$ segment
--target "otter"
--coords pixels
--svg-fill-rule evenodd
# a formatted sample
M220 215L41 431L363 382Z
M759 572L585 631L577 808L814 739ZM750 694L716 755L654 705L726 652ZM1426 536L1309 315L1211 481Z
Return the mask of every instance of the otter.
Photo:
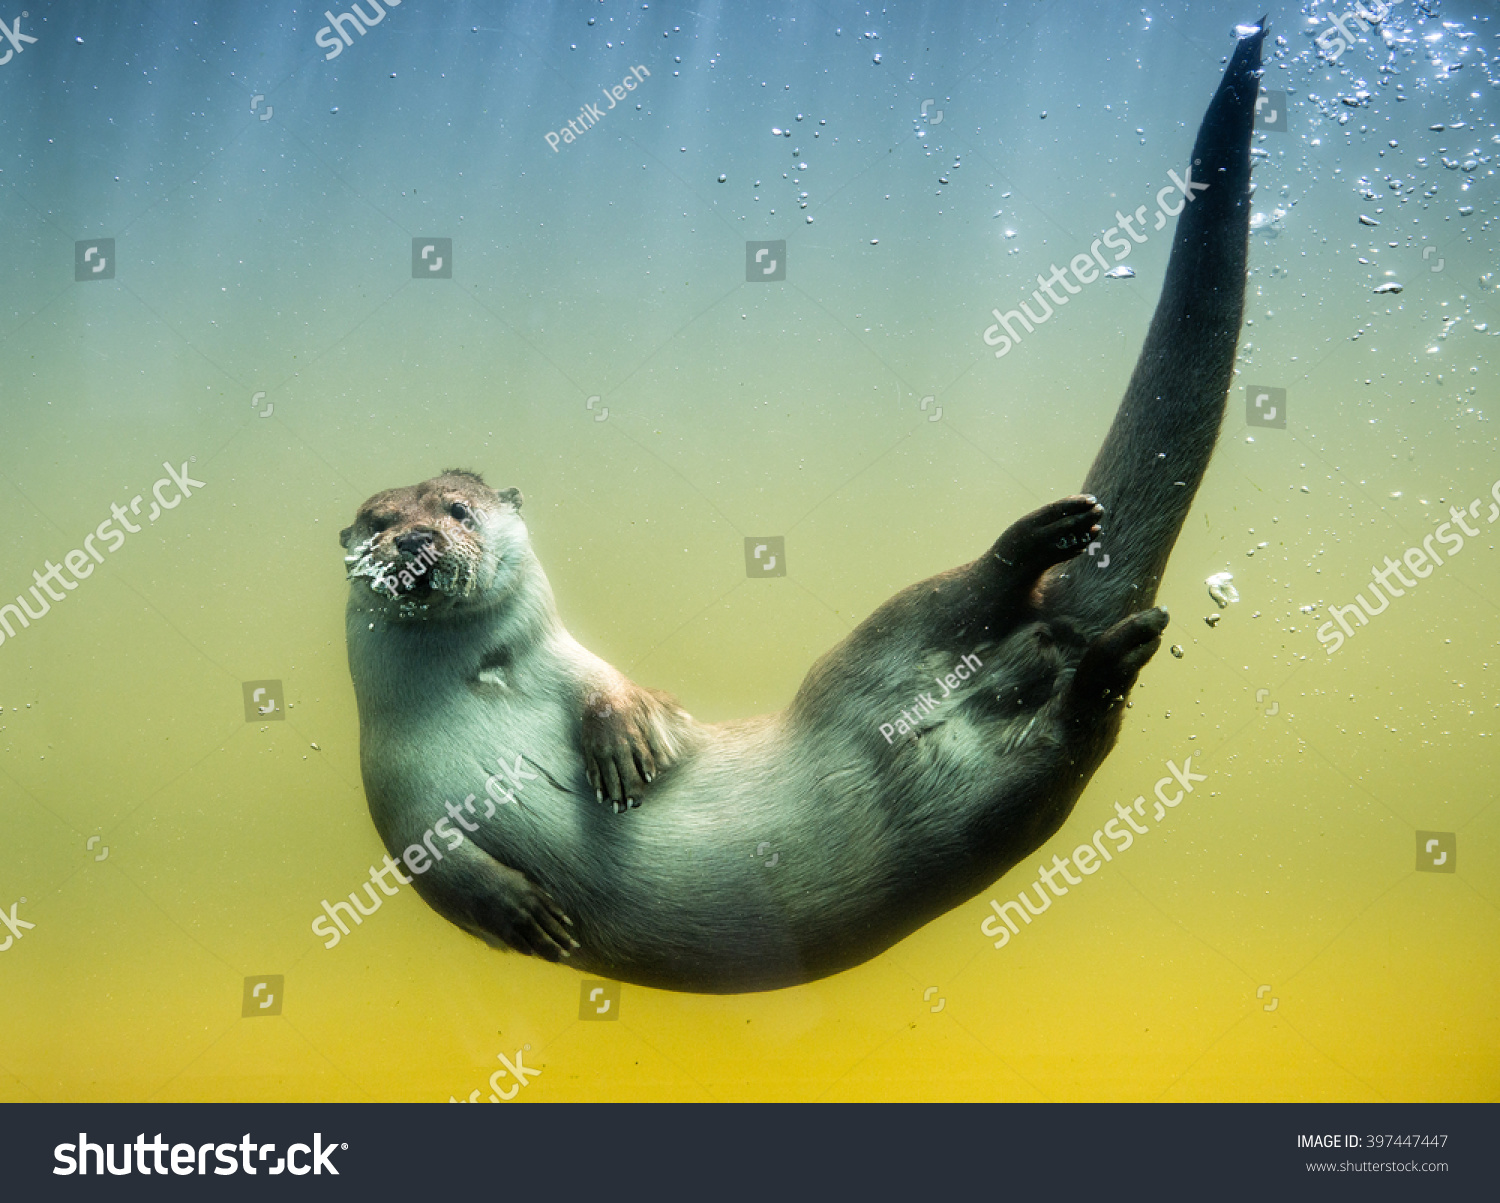
M712 993L766 990L802 983L855 966L987 887L1056 832L1119 735L1127 693L1160 644L1168 614L1153 605L1159 580L1217 441L1241 323L1248 239L1250 144L1265 21L1241 38L1194 141L1192 171L1207 187L1180 215L1161 296L1123 402L1081 490L1019 518L978 559L898 592L815 664L785 711L737 722L701 724L667 695L636 685L568 635L521 515L522 496L462 469L371 497L340 536L352 577L347 622L349 662L359 709L362 775L375 828L433 910L492 945L569 963L590 974L667 989ZM1109 570L1075 571L1074 559L1099 536L1109 515Z

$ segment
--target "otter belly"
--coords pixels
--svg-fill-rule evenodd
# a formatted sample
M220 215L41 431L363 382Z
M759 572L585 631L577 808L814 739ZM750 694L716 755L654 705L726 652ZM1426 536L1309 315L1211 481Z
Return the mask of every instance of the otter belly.
M465 690L445 700L439 721L411 721L366 732L365 783L377 827L393 857L435 842L426 838L439 821L458 831L449 802L477 829L464 835L474 846L540 885L574 921L580 946L572 962L582 970L649 985L713 992L767 989L805 981L857 964L949 908L1010 866L994 858L1008 821L1013 828L1033 812L1029 772L1019 772L1017 721L957 711L923 737L876 758L826 731L789 728L781 716L712 728L701 746L661 776L640 809L619 815L597 802L584 777L567 713L531 706L508 707ZM439 888L440 863L419 876L407 865L424 897Z

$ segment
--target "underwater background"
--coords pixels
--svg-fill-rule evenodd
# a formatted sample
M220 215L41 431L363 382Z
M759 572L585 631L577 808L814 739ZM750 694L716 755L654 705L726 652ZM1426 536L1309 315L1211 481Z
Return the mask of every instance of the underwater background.
M784 707L814 659L898 588L973 558L1021 513L1078 488L1114 413L1156 302L1173 227L1150 229L1124 261L1135 277L1097 280L996 357L994 319L1179 174L1247 7L1224 3L792 4L659 3L115 4L23 0L0 35L0 608L0 705L0 1100L1413 1100L1500 1099L1500 558L1495 363L1500 321L1495 221L1500 12L1493 3L1307 4L1270 13L1245 326L1221 441L1157 599L1174 615L1113 752L1036 864L1073 849L1187 759L1203 780L1131 847L997 948L980 925L1038 876L1030 862L871 962L825 981L760 995L698 996L586 981L571 969L485 948L403 889L329 947L310 927L384 856L365 807L344 635L343 528L367 495L463 466L525 493L525 517L569 628L592 651L711 722ZM1336 620L1380 567L1455 518L1478 532L1368 621ZM1228 571L1239 600L1219 606L1204 581ZM1107 571L1106 533L1079 570Z

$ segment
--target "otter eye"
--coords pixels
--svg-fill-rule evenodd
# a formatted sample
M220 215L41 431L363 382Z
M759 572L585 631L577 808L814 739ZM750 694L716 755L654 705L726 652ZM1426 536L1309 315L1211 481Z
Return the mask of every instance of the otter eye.
M472 512L468 506L461 502L456 502L450 505L449 510L450 515L456 520L463 522L470 520L472 517Z
M392 519L387 516L372 516L369 520L370 529L375 533L381 532L392 526Z

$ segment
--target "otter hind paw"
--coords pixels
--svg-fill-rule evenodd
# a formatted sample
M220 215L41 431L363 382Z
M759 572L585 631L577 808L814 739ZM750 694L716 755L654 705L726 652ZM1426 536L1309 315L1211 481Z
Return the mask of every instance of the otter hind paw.
M1091 642L1079 663L1070 687L1070 701L1074 709L1088 711L1107 708L1132 688L1139 673L1160 646L1162 633L1168 622L1167 610L1158 607L1133 614L1113 625Z
M1104 509L1093 496L1073 495L1048 504L1020 518L997 541L993 553L997 558L1022 570L1022 575L1034 577L1054 565L1076 557L1099 535Z

